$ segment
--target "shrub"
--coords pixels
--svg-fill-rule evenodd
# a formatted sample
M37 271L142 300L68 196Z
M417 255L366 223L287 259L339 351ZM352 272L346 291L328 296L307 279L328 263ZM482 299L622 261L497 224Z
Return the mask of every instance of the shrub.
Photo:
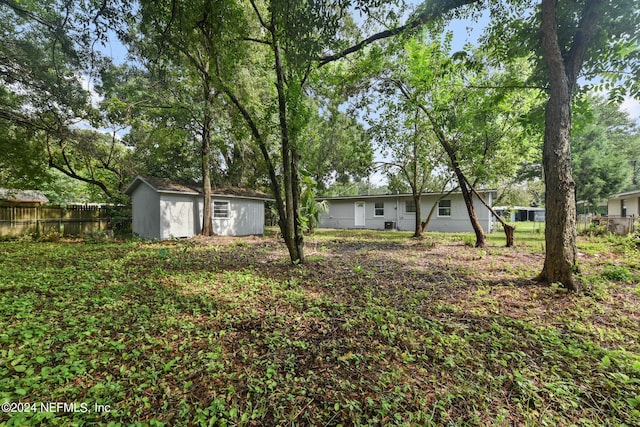
M606 279L611 281L626 282L631 282L632 276L629 270L624 266L610 265L605 268L601 276Z

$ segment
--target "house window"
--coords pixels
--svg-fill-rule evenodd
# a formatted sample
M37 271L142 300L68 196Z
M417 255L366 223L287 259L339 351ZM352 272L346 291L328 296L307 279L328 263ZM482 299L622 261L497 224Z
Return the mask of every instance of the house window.
M375 202L374 211L374 216L379 217L385 216L384 215L384 202L380 201L381 202Z
M621 215L622 217L626 217L627 216L627 212L626 201L627 200L623 199L621 201Z
M414 200L407 200L405 203L405 212L408 213L416 213L416 205Z
M438 204L438 216L441 217L450 217L451 215L451 200L440 200Z
M216 219L220 219L229 218L230 209L229 202L227 201L213 201L213 218Z

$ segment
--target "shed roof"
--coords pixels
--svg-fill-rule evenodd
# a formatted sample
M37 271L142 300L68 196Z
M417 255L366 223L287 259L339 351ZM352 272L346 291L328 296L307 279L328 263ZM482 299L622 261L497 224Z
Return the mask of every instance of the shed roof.
M6 189L0 189L0 200L11 202L24 203L46 203L50 201L40 190L28 190Z
M202 195L204 192L202 186L191 184L184 184L175 182L167 179L154 177L147 177L137 176L132 182L124 191L124 194L131 195L139 185L143 183L147 185L155 191L161 193L168 193L194 195ZM212 189L212 196L218 196L244 198L266 200L270 200L269 196L261 192L256 190L234 187L221 187Z

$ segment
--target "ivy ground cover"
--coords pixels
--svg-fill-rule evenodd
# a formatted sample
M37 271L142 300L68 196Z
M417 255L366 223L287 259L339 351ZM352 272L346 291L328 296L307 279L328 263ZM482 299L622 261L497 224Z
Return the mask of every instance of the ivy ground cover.
M543 286L531 281L542 265L544 247L541 234L516 235L518 246L506 249L495 235L489 248L478 249L467 246L468 235L430 235L417 241L405 233L322 231L307 239L308 263L290 266L284 246L276 237L218 238L165 242L0 242L0 423L7 425L212 425L251 426L276 425L405 425L409 426L640 425L640 256L632 240L601 237L580 241L580 277L585 291L570 295L557 286Z

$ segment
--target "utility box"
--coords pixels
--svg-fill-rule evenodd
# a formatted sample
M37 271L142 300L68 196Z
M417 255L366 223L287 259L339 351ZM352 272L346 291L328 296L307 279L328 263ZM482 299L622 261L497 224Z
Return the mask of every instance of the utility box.
M387 230L395 230L396 228L396 223L392 221L385 221L384 224L384 229Z

